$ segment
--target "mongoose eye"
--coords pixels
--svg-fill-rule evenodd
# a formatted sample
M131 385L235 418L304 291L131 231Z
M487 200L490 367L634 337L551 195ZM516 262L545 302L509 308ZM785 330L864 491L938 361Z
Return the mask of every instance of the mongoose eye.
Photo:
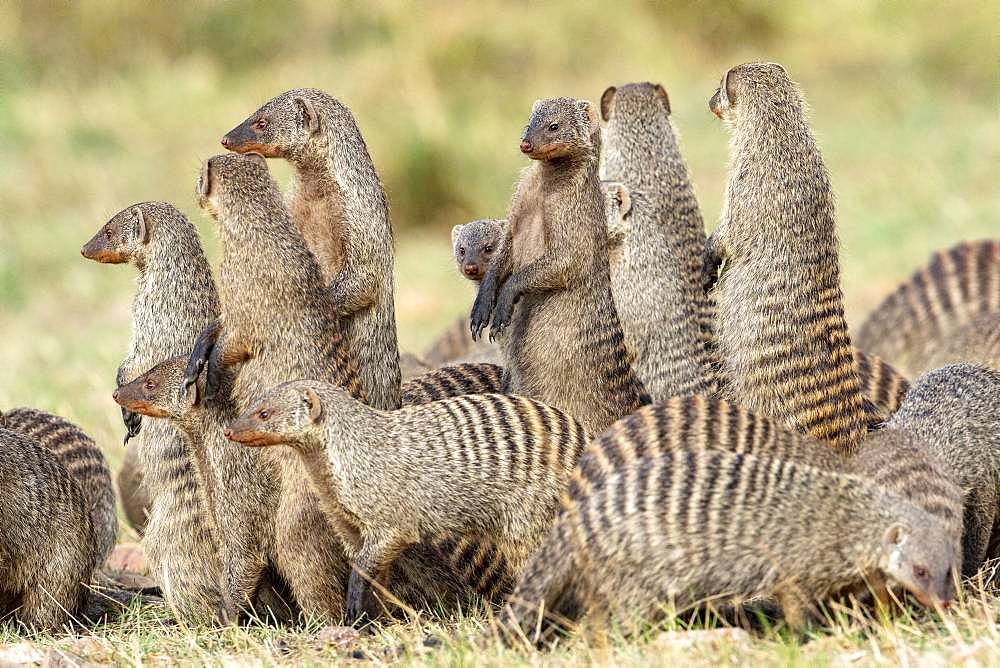
M549 131L554 131L558 130L559 126L559 124L555 122L549 125L548 128Z
M257 120L254 124L254 127L259 130L263 130L267 128L268 123L267 119L262 117Z
M263 410L258 413L259 420L265 421L268 420L270 416L269 411L265 410Z
M921 566L914 566L913 571L914 577L921 580L925 580L929 578L929 572L925 567Z
M486 245L484 248L484 252L487 253L492 253L494 249L495 248L491 245Z
M114 235L113 230L109 228L105 230L105 235L108 240L112 239Z
M154 390L156 386L155 382L151 380L147 380L144 384L144 389L148 391L150 391Z
M459 249L459 253L462 257L463 256L466 254L466 250L464 247L460 247Z

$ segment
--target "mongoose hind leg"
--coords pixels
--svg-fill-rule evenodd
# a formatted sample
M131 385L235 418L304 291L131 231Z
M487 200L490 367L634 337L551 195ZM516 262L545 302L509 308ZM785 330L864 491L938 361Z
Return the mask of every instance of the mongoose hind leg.
M363 546L354 558L348 583L347 598L347 623L353 625L361 625L375 620L380 616L384 607L377 596L376 588L384 589L388 580L388 571L394 559L412 542L397 534L378 536L367 531L363 536Z

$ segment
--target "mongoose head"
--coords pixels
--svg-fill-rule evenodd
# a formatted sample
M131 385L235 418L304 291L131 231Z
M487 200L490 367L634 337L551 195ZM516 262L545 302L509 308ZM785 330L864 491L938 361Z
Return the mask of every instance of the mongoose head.
M169 204L153 202L146 202L129 207L117 213L81 249L82 257L102 263L120 264L125 263L140 263L151 241L154 230L164 216L172 212L182 214Z
M118 388L113 394L114 400L123 407L133 412L150 417L180 419L192 408L198 404L204 387L202 380L185 390L184 385L185 372L188 360L188 356L177 356L161 362L132 381Z
M224 433L226 438L247 446L257 447L279 445L289 445L304 449L323 443L325 439L325 429L323 425L324 407L314 383L309 381L293 381L276 386L267 392L246 411L226 428Z
M225 135L220 142L229 150L239 153L257 153L263 156L289 159L304 151L313 138L322 134L324 119L318 109L330 107L340 108L339 103L327 94L316 89L296 89L284 93L272 99Z
M612 118L620 114L629 118L645 118L651 113L661 114L669 116L671 112L671 107L669 97L663 86L657 83L643 82L624 85L620 87L609 86L602 95L600 103L601 118L608 123L612 122Z
M236 154L221 154L208 159L203 165L197 181L196 190L199 206L219 221L221 213L253 207L252 196L262 183L273 185L265 160L255 152L246 155ZM226 220L233 217L226 215ZM248 219L253 216L242 216Z
M469 279L477 282L481 280L485 274L491 259L499 243L505 221L494 219L481 219L452 227L453 254L459 270L462 275Z
M799 96L785 69L778 63L747 63L731 68L723 77L717 90L709 100L709 108L719 118L732 124L736 124L740 108L766 104L774 104L775 99L784 100L798 100Z
M959 546L949 535L944 526L938 520L922 515L927 521L910 524L894 523L883 534L879 567L891 582L903 587L924 606L947 608L955 596L956 590L955 581L961 565Z
M566 157L575 157L591 154L597 147L599 139L600 120L594 105L586 100L578 100L566 97L535 101L530 118L521 139L520 150L531 159L546 161Z

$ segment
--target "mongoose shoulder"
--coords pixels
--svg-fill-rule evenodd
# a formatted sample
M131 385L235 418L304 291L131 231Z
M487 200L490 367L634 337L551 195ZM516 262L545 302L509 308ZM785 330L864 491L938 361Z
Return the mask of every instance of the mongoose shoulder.
M632 83L606 89L601 99L601 114L603 118L601 172L602 179L616 183L618 209L609 225L617 238L616 260L610 267L612 290L628 348L635 357L631 365L655 402L674 396L710 392L714 385L702 323L708 310L701 282L702 256L706 238L703 220L672 119L668 94L660 84Z
M531 396L572 414L596 434L650 399L631 367L613 297L609 275L604 195L597 175L600 136L599 117L590 101L559 98L536 102L521 142L521 151L537 162L534 169L541 197L544 240L542 255L524 263L516 247L516 219L509 216L506 234L480 286L470 320L474 337L492 320L491 337L510 329L504 348L504 366L510 392Z
M86 599L85 585L90 584L99 562L98 538L93 527L90 507L84 494L70 473L51 451L21 433L0 428L0 544L0 620L13 613L15 619L31 627L58 632L80 611Z
M908 376L915 376L935 367L928 355L945 343L953 330L985 314L1000 312L1000 240L964 241L945 250L935 252L928 263L914 272L910 278L903 282L870 313L857 330L855 345L890 361Z
M809 127L802 95L780 64L751 62L728 70L708 106L732 128L729 173L720 224L705 243L704 280L716 302L716 340L724 395L761 414L778 418L789 426L828 441L846 453L855 451L867 430L857 370L843 311L833 197L823 160Z
M316 381L296 381L274 388L226 429L226 437L249 446L292 445L312 472L317 488L336 498L347 524L354 524L353 567L348 596L349 619L379 614L367 576L382 584L401 550L441 535L470 536L490 541L517 572L550 527L569 473L590 436L582 425L564 413L532 399L499 395L470 395L384 413L353 399L340 388Z
M108 557L116 542L118 523L114 490L107 462L99 446L76 425L66 419L47 412L29 408L16 408L0 414L0 427L23 434L51 452L78 484L90 513L97 543L97 559L100 564Z
M330 285L332 307L342 317L347 348L371 404L385 410L400 407L400 377L394 304L393 236L386 195L353 114L344 104L319 89L297 89L285 92L265 104L224 137L221 143L230 150L286 159L295 169L293 188L288 198L291 217L318 263L325 282Z
M582 473L573 477L557 523L531 561L501 617L507 638L527 637L531 642L545 641L554 624L575 622L588 613L610 614L626 626L656 616L664 604L679 609L713 602L725 606L761 596L776 596L790 627L801 627L816 603L865 582L879 589L883 583L902 586L926 605L947 606L955 595L954 574L960 563L959 547L940 522L904 499L863 478L761 455L680 449L641 459L580 484Z
M1000 556L1000 535L997 528L1000 524L1000 403L1000 372L978 365L965 363L946 366L926 373L915 380L897 412L887 423L887 430L897 431L920 440L927 452L937 458L957 479L965 494L963 550L963 574L975 575L985 559Z

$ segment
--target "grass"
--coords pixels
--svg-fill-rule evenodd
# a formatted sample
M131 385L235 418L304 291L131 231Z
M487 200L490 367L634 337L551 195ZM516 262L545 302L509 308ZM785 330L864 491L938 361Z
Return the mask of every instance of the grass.
M3 141L0 201L0 408L27 404L66 415L100 441L114 468L122 461L120 417L110 397L116 368L128 346L133 269L95 265L79 258L79 247L115 212L136 201L161 198L176 203L200 226L213 262L219 257L214 229L194 206L193 185L200 161L221 150L217 139L265 100L294 86L315 85L333 92L353 108L387 188L396 229L397 314L402 348L420 352L449 319L468 311L473 293L451 266L448 231L455 222L502 214L522 161L515 145L534 98L564 94L597 99L608 84L651 78L666 85L707 223L711 228L720 210L727 156L727 133L707 110L706 102L726 67L751 59L779 60L803 86L838 199L843 283L852 324L935 249L966 239L997 236L1000 204L995 171L1000 152L994 3L984 1L885 3L708 0L661 3L485 2L481 3L321 2L131 3L62 3L0 3L0 135ZM674 651L659 641L615 644L611 650L569 647L544 660L556 663L641 663L645 662L836 663L861 651L865 661L948 663L991 656L997 650L997 600L983 593L939 622L908 618L872 633L851 624L803 645L778 635L735 647ZM194 631L159 627L142 612L98 634L108 639L116 663L145 663L169 655L194 663L223 663L236 656L266 663L331 657L330 649L316 650L309 630ZM420 649L423 625L395 626L365 642L404 647L404 658L427 663L507 663L516 657L471 648L476 620L464 620L441 652ZM71 641L44 638L41 645L66 647ZM272 170L285 182L289 170L272 162Z

